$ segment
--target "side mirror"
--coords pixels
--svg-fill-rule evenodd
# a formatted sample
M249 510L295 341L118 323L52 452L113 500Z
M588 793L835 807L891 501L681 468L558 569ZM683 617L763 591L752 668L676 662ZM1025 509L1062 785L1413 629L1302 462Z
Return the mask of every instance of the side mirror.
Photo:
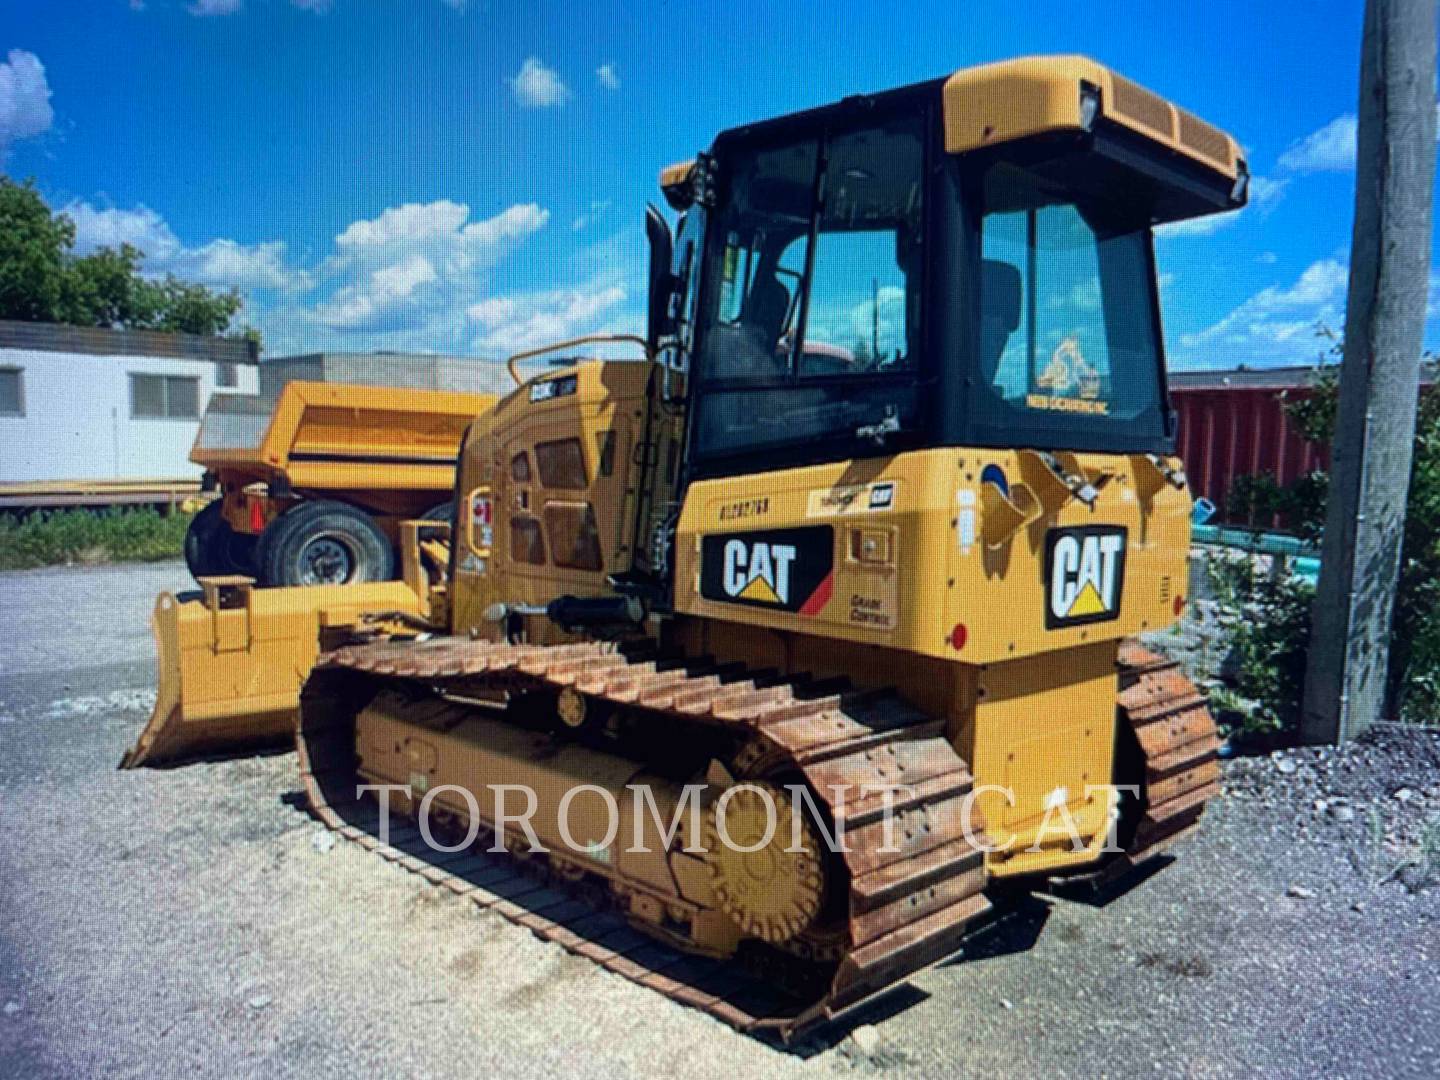
M647 326L647 339L652 355L657 354L662 339L674 333L674 320L671 315L671 299L674 288L674 277L671 270L673 255L673 239L668 223L653 204L647 204L645 224L649 253Z

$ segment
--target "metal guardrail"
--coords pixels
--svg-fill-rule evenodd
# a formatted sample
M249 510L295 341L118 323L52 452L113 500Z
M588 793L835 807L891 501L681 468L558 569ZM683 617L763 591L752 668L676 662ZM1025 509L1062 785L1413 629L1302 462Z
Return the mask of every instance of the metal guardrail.
M1318 546L1292 536L1230 527L1199 524L1192 527L1192 539L1194 543L1253 554L1268 555L1273 558L1272 574L1287 573L1314 586L1318 581L1320 563Z

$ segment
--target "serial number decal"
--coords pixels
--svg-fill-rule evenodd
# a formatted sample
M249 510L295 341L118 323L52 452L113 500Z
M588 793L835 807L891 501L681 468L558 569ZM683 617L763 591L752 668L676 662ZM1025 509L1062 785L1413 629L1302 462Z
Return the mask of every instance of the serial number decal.
M769 512L769 497L752 498L722 505L719 512L719 521L729 521L752 517L763 516Z

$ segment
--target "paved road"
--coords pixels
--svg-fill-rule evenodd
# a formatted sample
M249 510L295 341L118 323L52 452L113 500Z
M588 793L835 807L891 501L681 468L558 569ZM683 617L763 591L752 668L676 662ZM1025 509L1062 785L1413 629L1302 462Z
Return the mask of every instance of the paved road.
M952 961L860 1019L879 1025L879 1049L864 1055L842 1027L784 1053L614 977L345 844L322 853L314 826L288 802L296 787L291 755L121 774L113 767L147 713L152 672L146 620L156 589L186 586L181 565L145 567L72 569L0 575L0 973L0 1075L214 1076L507 1075L782 1077L884 1073L895 1076L1440 1076L1440 901L1393 886L1370 891L1355 871L1365 824L1310 830L1310 840L1294 841L1297 809L1247 797L1222 803L1176 863L1102 907L1056 897L1032 898ZM1315 890L1313 900L1285 896L1295 884Z

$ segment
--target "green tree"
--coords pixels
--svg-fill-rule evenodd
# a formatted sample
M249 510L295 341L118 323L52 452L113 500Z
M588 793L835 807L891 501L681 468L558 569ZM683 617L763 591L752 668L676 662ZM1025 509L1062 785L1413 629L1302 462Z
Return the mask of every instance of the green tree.
M76 325L116 326L124 327L153 325L159 300L151 284L138 275L142 253L129 244L122 244L119 249L101 248L84 257L71 259L58 321Z
M234 289L221 293L213 292L202 286L182 281L168 274L164 281L154 286L158 302L153 327L160 330L207 335L223 334L243 303L240 293Z
M217 291L169 275L158 281L141 273L145 253L128 244L100 248L82 257L74 254L75 224L64 214L53 214L31 181L19 183L0 175L0 318L126 329L149 329L205 335L227 334L259 342L256 330L231 327L244 302L237 290Z
M75 243L74 223L63 215L53 216L30 180L20 185L0 176L0 318L50 322L60 321L66 290L67 268L66 255Z

